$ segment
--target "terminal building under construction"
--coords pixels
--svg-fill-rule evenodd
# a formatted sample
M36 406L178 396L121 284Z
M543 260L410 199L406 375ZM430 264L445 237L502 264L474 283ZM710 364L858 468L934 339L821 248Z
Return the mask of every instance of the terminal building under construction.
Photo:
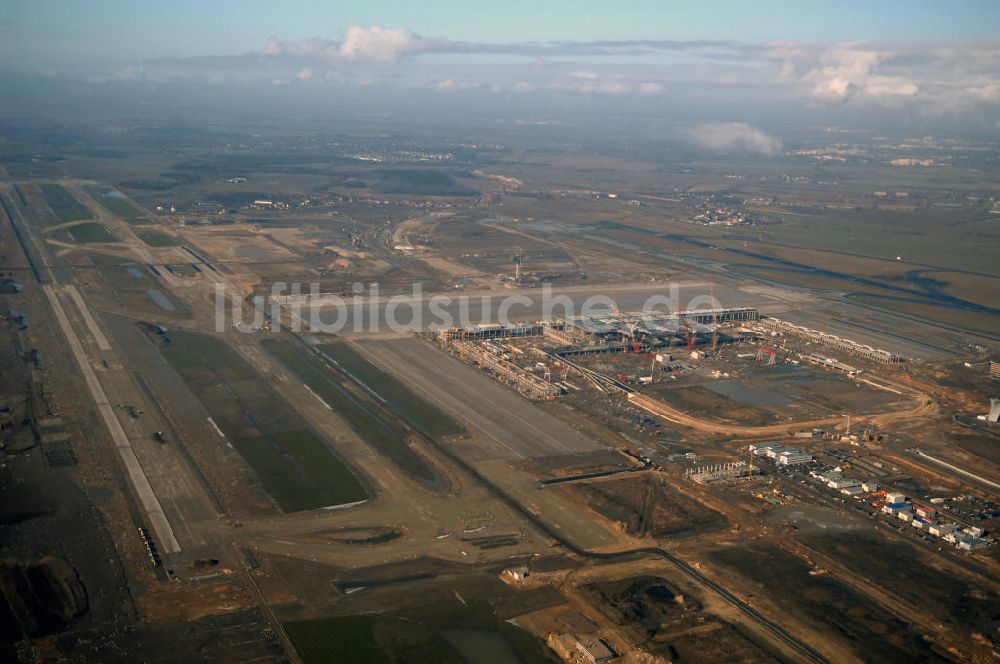
M665 346L678 339L699 338L713 333L717 324L760 320L756 309L748 307L692 310L675 313L639 312L610 312L599 315L568 316L549 322L519 323L504 326L498 323L478 324L441 330L438 337L443 341L494 339L544 335L563 345L607 346L610 351L624 340L638 341L647 347Z

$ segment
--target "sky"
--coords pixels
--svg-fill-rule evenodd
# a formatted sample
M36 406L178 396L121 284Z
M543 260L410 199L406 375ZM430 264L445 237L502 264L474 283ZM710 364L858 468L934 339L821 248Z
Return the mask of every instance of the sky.
M689 40L727 40L754 43L777 41L837 42L844 41L941 41L993 38L1000 23L1000 5L994 0L867 0L771 0L766 2L649 0L588 1L580 0L507 0L501 1L439 0L418 3L411 0L374 0L346 2L334 0L200 0L7 0L0 22L0 53L7 65L28 67L64 65L82 59L97 63L198 55L233 55L257 49L271 34L288 41L320 36L339 40L352 25L405 28L424 36L482 42L573 41L654 39Z
M129 86L150 93L194 100L197 95L236 99L235 90L271 90L270 99L339 100L384 104L387 113L399 108L395 99L446 99L450 107L571 108L596 100L610 111L639 110L647 114L705 113L719 137L761 152L776 151L776 142L748 122L749 116L818 119L844 108L856 116L943 123L1000 133L1000 3L995 0L771 0L767 2L644 0L506 0L502 1L324 0L172 0L7 0L0 16L0 74L17 83L7 87L48 100L69 87L92 98Z

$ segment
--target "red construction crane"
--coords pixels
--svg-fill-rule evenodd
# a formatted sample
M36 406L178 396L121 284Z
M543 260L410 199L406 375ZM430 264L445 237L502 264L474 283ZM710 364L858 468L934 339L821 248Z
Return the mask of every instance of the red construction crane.
M692 352L695 348L696 342L696 337L692 331L687 319L685 315L681 313L681 318L685 331L688 349Z

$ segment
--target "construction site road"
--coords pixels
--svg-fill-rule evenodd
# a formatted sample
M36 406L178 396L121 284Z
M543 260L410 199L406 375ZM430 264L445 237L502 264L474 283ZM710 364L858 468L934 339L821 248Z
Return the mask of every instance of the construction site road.
M633 392L628 395L629 402L662 419L700 431L722 435L746 437L775 436L786 435L792 432L841 425L844 420L843 416L839 416L777 424L753 426L730 425L688 414L659 400ZM859 414L858 418L881 426L931 415L937 411L933 401L925 395L919 394L915 396L915 405L895 412L877 414L866 416Z

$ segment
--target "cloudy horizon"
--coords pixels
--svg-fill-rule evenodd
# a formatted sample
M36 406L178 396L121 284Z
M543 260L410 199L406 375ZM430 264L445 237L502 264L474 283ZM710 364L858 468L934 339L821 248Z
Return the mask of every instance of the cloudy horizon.
M152 34L146 47L121 48L102 58L82 56L54 65L24 44L17 57L8 57L1 75L30 98L36 80L49 93L60 86L94 95L130 85L177 89L194 96L225 88L273 87L304 100L344 98L366 105L399 95L440 97L434 104L477 103L532 110L598 103L616 103L623 113L706 114L696 125L730 124L725 146L774 155L781 138L768 135L738 111L766 116L791 115L805 121L822 122L832 118L892 114L914 127L930 124L1000 133L1000 40L984 38L976 16L982 4L970 2L950 13L949 39L929 39L917 29L917 18L933 19L937 10L914 6L894 29L858 25L852 33L842 18L829 33L844 39L795 38L813 33L810 20L790 19L777 30L759 20L752 29L736 30L722 21L715 38L699 28L678 29L680 24L697 20L697 12L676 10L661 30L647 29L628 39L609 12L607 29L566 23L548 39L504 39L517 34L515 16L496 22L495 39L463 35L440 15L437 30L399 21L344 23L326 30L303 14L265 24L272 30L262 37L263 25L255 25L236 40L228 30L214 40L198 36L218 19L217 12L205 12L203 24L193 23L182 47L175 43L182 31L163 22L162 34ZM31 17L21 5L0 27L8 52L19 47L16 27ZM0 114L25 113L29 100L0 102ZM139 9L115 21L131 27L149 7L139 2ZM703 138L692 132L694 143L718 151L720 144ZM62 55L83 47L71 40ZM192 21L200 19L195 9L185 8ZM737 12L750 26L750 12ZM907 3L888 3L903 12ZM71 17L51 16L56 24ZM389 18L373 10L371 18ZM576 38L556 37L560 31Z

